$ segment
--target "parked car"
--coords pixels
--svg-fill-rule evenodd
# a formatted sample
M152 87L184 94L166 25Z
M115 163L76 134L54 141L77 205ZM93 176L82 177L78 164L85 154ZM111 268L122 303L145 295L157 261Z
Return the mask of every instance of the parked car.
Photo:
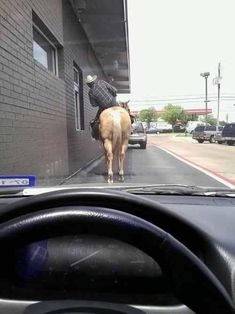
M157 132L162 133L168 133L172 132L172 125L171 125L166 122L157 122Z
M184 133L186 129L185 126L184 126L181 124L175 124L173 127L173 132Z
M152 126L152 127L147 128L146 131L147 134L156 134L157 132L157 128Z
M197 126L201 125L205 125L207 124L199 121L188 121L186 127L186 132L190 134L192 134L192 133Z
M235 141L235 122L233 123L229 123L224 126L221 136L221 139L222 143L225 142L228 144L226 145L234 145Z
M196 140L200 143L202 143L205 141L209 141L210 143L214 143L215 141L215 136L217 132L217 131L221 131L224 128L220 126L219 127L207 125L200 125L195 128L193 132L192 138Z
M139 144L141 149L146 149L147 141L147 135L143 125L142 122L136 122L132 124L132 129L131 134L129 140L129 144L132 145Z

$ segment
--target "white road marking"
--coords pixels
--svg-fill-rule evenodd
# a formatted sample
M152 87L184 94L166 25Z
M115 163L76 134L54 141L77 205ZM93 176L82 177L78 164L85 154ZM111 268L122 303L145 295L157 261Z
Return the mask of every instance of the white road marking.
M199 167L201 166L196 165L193 163L189 161L184 159L170 151L155 144L152 144L156 147L169 154L175 158L196 169L209 176L217 181L230 188L233 189L235 188L235 185L234 185L228 181L222 178L221 178L215 174L211 172L206 170L206 169Z

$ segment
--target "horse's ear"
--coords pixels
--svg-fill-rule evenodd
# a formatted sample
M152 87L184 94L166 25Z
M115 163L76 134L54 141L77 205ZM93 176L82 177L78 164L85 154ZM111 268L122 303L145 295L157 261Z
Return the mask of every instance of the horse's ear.
M125 103L127 104L131 101L129 100Z

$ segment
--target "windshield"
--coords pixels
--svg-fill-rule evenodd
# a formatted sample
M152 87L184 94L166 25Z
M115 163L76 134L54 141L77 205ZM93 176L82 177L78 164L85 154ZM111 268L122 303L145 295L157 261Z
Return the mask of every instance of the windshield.
M177 184L218 188L231 188L235 186L235 123L235 89L234 85L235 67L235 55L233 39L235 4L233 0L217 1L169 0L126 0L108 1L50 0L14 1L0 1L0 188L11 187L89 185L99 186L122 185Z

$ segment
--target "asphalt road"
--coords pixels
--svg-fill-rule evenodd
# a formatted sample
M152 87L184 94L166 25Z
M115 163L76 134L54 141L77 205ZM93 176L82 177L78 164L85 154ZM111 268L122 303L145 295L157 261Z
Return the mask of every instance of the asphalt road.
M215 174L226 181L235 186L235 161L234 163L235 146L221 145L215 143L211 145L208 141L201 144L194 140L189 136L185 137L184 134L161 134L163 135L148 136L148 143L162 148L172 152L177 155L203 168L208 170L212 173Z
M129 147L126 155L125 166L125 183L162 184L181 184L212 187L224 187L224 185L200 171L190 166L164 151L153 145L148 145L146 150L139 149L138 146L133 146ZM87 170L80 173L68 181L67 184L90 183L106 183L106 177L104 159L101 160L101 161L95 164ZM115 176L113 181L118 181L117 175Z

